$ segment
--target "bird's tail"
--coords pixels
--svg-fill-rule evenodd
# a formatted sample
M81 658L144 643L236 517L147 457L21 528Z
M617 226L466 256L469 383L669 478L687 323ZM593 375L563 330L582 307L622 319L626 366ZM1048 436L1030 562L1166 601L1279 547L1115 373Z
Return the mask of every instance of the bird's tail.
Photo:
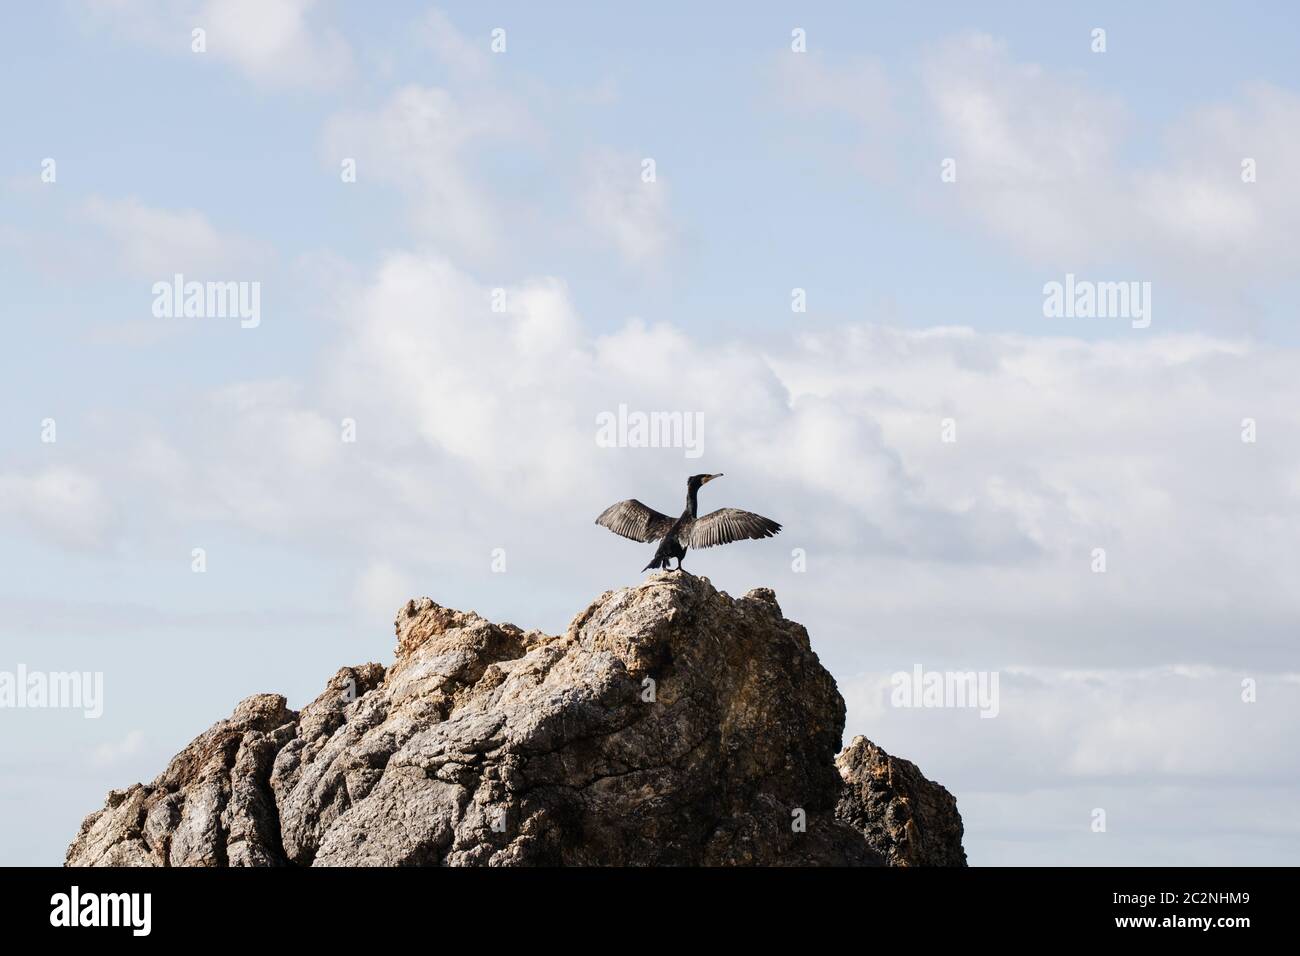
M643 572L653 568L658 568L667 569L670 558L656 556L649 564L642 569Z

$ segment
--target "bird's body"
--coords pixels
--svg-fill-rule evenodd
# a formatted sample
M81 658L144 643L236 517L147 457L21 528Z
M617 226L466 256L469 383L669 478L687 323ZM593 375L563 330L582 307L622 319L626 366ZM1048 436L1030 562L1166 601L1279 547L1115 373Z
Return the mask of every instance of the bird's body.
M684 512L673 524L661 541L652 560L642 571L654 568L668 569L670 560L677 559L677 569L681 569L681 561L686 556L687 545L682 543L683 538L689 542L689 530L696 516Z
M697 498L699 487L722 475L695 475L688 479L686 508L676 520L655 510L634 499L623 500L607 509L596 519L597 523L620 535L637 541L646 542L662 539L651 562L643 570L654 568L669 569L669 561L675 558L677 562L676 570L682 570L682 560L690 547L706 548L742 539L754 539L772 537L781 530L781 525L757 514L732 508L724 508L701 517L697 516Z

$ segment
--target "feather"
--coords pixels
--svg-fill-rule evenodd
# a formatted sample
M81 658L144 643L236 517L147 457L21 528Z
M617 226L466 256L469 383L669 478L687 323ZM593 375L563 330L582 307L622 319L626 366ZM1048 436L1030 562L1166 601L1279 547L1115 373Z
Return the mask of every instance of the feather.
M773 536L781 530L781 525L767 518L741 509L723 508L698 518L691 526L688 541L682 542L696 549L712 547L744 539L759 539Z
M635 499L629 499L611 505L594 522L617 534L635 541L648 542L664 537L672 527L674 520Z

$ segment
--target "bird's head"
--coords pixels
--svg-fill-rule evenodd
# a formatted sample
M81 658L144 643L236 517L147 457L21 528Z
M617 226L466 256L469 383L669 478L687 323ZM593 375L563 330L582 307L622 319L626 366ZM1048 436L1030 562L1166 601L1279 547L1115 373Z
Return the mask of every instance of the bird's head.
M688 490L697 490L703 485L715 479L724 476L721 474L701 474L691 476L688 480Z

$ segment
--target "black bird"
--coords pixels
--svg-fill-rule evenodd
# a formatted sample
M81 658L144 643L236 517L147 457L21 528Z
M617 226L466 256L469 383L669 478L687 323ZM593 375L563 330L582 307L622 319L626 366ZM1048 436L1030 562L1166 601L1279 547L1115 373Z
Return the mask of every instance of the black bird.
M759 539L773 536L781 530L781 525L765 517L741 509L724 508L697 518L697 492L702 485L723 475L693 475L688 479L686 509L679 518L674 519L650 508L638 500L629 499L610 506L596 519L596 523L624 537L641 542L663 539L650 563L642 571L654 568L669 569L669 559L677 558L677 567L671 570L682 570L682 561L688 548L706 548L743 539Z

